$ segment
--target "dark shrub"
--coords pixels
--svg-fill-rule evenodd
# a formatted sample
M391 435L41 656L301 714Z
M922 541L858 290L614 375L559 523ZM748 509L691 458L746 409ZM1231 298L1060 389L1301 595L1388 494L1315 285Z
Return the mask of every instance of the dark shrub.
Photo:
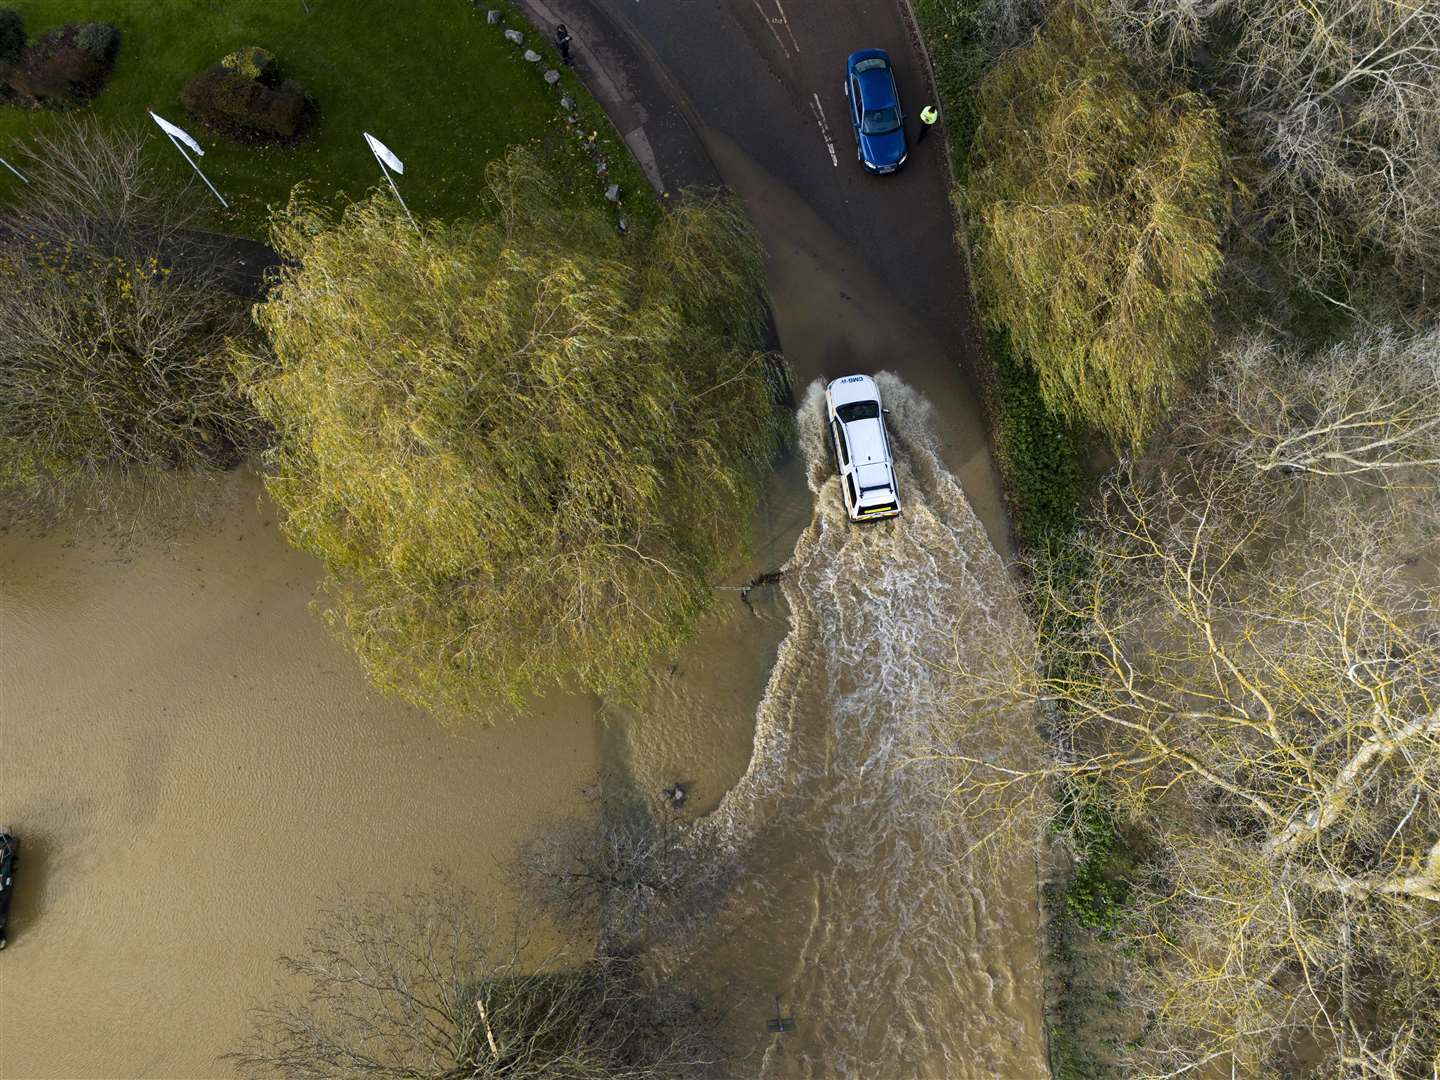
M261 143L295 140L318 111L314 101L295 81L284 78L276 56L259 46L246 46L232 52L188 84L181 93L181 102L189 113L212 131L240 142Z
M309 103L302 89L294 81L286 80L273 87L239 75L217 64L189 83L181 93L181 102L190 114L218 133L243 142L260 142L292 139L299 135L307 117Z
M170 485L161 474L176 468L226 469L244 455L255 435L250 408L237 394L227 366L228 343L249 332L248 300L229 294L231 249L194 231L208 210L195 187L169 170L161 155L143 153L147 136L137 121L115 126L83 113L65 116L18 147L17 162L30 177L3 209L8 232L0 237L0 482L7 517L41 516L71 503L94 508L121 491L144 492L148 504Z
M101 91L111 72L120 42L118 30L108 23L70 23L48 32L29 44L18 61L12 64L5 76L5 95L23 106L61 108L87 104Z
M0 78L3 78L3 69L8 65L19 60L23 53L27 40L22 17L18 11L8 8L0 9Z

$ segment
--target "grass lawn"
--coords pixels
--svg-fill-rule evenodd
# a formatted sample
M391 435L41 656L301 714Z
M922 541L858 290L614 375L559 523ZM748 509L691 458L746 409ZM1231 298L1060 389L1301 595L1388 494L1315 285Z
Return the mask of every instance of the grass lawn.
M304 182L317 197L355 199L384 181L362 138L366 129L386 143L405 163L400 190L416 215L455 218L474 211L484 190L484 165L518 142L538 145L572 174L577 190L598 199L604 186L564 132L558 92L542 82L541 72L554 64L553 53L518 16L507 11L506 24L519 29L547 61L532 65L466 0L311 0L309 16L300 0L0 0L20 11L31 39L67 21L109 21L120 27L122 42L113 77L89 109L105 123L143 125L154 134L149 153L177 175L193 175L145 113L150 109L189 130L206 150L202 167L234 208L226 215L216 203L216 228L260 238L268 204L283 203L294 184ZM230 144L189 119L177 98L186 81L243 44L263 46L275 53L285 72L318 98L321 116L308 137L295 148L265 149ZM566 69L561 85L580 101L587 126L607 140L612 177L627 193L627 212L648 217L654 201L641 173L600 111ZM55 114L0 106L0 154L26 135L54 122ZM0 202L18 181L0 169Z

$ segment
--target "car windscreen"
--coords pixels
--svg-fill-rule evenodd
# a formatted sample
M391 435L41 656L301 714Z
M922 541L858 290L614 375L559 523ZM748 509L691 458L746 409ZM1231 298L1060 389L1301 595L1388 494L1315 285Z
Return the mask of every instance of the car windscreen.
M854 72L858 74L877 69L884 70L887 66L886 61L878 57L872 57L857 62L854 66Z
M880 408L878 401L861 401L838 406L836 412L842 422L848 423L859 420L879 418Z
M900 125L898 110L894 108L883 108L865 111L861 128L863 133L872 135L885 134L897 130Z

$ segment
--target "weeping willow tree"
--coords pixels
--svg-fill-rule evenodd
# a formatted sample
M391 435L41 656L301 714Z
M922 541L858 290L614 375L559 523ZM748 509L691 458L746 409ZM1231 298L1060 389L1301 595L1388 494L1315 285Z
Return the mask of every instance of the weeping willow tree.
M1004 326L1037 368L1042 393L1053 409L1101 430L1117 443L1137 445L1173 399L1213 339L1207 308L1222 257L1219 244L1225 205L1226 165L1215 114L1193 93L1143 91L1084 7L1064 6L1053 14L1029 46L1010 53L985 79L980 92L981 121L972 152L971 181L963 197L975 234L977 271L986 315Z
M279 432L266 481L291 541L323 559L330 573L334 619L379 686L444 715L470 714L557 683L622 696L643 689L651 661L686 641L711 598L713 578L737 557L769 458L784 428L758 341L763 317L760 250L737 203L719 196L690 197L644 237L619 237L603 212L567 201L533 159L516 152L489 170L494 205L482 221L413 229L394 202L380 195L348 208L338 220L300 198L273 220L273 243L291 264L256 317L270 348L238 354L236 369L257 409Z

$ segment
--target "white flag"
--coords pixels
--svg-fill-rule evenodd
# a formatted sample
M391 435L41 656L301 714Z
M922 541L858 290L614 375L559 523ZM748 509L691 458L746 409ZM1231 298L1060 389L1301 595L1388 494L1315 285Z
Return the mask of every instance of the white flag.
M402 161L384 144L366 131L364 137L372 151L383 164L398 174L403 174L404 168Z
M167 121L150 110L149 114L158 126L169 135L183 142L199 156L204 156L204 152L196 140L181 128Z

